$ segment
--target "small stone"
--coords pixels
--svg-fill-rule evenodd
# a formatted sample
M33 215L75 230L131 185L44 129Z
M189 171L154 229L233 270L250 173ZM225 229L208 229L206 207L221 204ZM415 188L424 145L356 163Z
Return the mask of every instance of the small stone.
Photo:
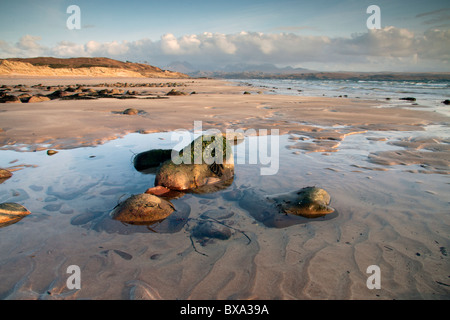
M47 151L47 155L49 155L50 156L55 154L59 152L55 150L50 150L52 149L48 150Z
M5 169L0 169L0 179L9 178L12 176L12 173L9 171Z
M16 222L23 218L31 213L23 206L19 204L15 203L1 203L0 206L0 227L2 227Z
M122 112L123 114L130 115L135 115L139 113L140 112L136 109L132 108L128 108Z
M448 99L445 100L441 102L446 105L450 105L450 100Z
M416 98L412 97L403 97L405 98L401 98L398 100L412 101L416 101Z
M168 96L184 95L186 95L186 93L179 91L175 89L173 89L166 94Z

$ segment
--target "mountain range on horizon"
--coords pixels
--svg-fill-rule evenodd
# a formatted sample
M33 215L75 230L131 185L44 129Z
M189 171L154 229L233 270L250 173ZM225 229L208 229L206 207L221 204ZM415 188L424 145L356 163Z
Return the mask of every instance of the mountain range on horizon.
M281 68L269 63L261 64L248 64L244 63L228 64L222 67L195 66L186 61L175 61L163 67L165 69L182 73L194 77L202 77L232 79L296 79L319 80L415 80L450 80L450 73L424 72L390 72L386 71L374 72L336 71L331 72L314 70L303 68L287 66Z

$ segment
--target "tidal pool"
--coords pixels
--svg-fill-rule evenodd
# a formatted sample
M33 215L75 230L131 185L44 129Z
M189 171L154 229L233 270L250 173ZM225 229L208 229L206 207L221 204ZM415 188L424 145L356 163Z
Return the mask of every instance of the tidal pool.
M0 150L0 167L13 169L13 176L0 184L0 202L18 202L32 213L15 224L0 228L0 299L315 299L400 299L405 298L448 299L450 295L449 271L450 265L448 256L450 227L448 194L450 190L448 174L425 174L420 164L402 165L381 165L368 161L370 152L402 149L388 142L400 138L400 132L367 132L346 137L333 152L323 153L291 148L294 142L291 135L278 136L270 147L277 147L279 168L274 175L261 175L262 162L249 163L249 144L259 144L264 137L251 136L235 147L235 178L227 184L206 193L188 192L172 200L177 210L165 220L151 225L129 225L111 219L110 213L117 204L134 194L142 193L154 185L155 171L139 172L133 166L133 155L152 149L170 149L176 145L169 132L149 134L130 134L99 146L60 150L50 157L45 151L29 152ZM324 188L331 196L331 205L337 212L329 217L300 220L270 228L254 218L252 210L265 210L264 195L294 191L309 186ZM378 265L381 271L382 289L370 290L366 285L369 265ZM78 265L81 271L81 289L68 289L67 282L69 265ZM221 237L203 232L205 224L211 224Z

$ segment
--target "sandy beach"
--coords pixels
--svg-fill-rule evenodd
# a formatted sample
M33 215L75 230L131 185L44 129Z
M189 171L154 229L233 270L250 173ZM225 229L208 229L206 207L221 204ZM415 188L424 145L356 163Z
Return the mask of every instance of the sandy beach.
M136 91L136 97L127 99L105 98L0 104L0 168L10 169L14 176L0 184L0 202L19 202L33 213L16 224L0 229L0 299L448 299L450 295L449 271L450 223L448 206L450 162L450 139L435 133L448 131L449 117L420 106L397 101L267 94L265 88L237 85L226 81L207 79L89 78L5 77L0 77L0 85L12 87L11 93L19 94L18 84L24 85L30 94L50 94L42 88L71 85L98 90L125 83L120 89ZM258 166L247 164L237 166L235 179L229 188L216 193L203 195L188 194L173 203L189 207L191 220L177 233L156 233L112 226L108 214L124 194L139 193L152 186L154 175L136 172L130 163L131 154L162 146L171 147L170 132L180 129L193 130L194 121L201 121L204 130L211 129L278 130L280 142L280 167L277 174L261 177ZM257 221L239 204L246 190L255 190L262 195L291 191L308 185L319 185L327 190L338 213L336 218L324 221L317 220L284 228L267 228ZM224 221L233 228L231 239L199 242L188 235L198 219L209 210L221 210L232 214ZM82 285L80 290L66 289L67 267L74 264L81 267ZM366 285L369 265L378 265L381 270L381 290L369 290ZM173 96L166 95L174 88L167 83L176 83L176 90L186 94ZM140 110L136 115L122 114L128 107ZM155 86L131 86L131 84L160 83L167 85ZM51 157L44 153L50 148L59 153ZM250 135L246 140L262 138Z

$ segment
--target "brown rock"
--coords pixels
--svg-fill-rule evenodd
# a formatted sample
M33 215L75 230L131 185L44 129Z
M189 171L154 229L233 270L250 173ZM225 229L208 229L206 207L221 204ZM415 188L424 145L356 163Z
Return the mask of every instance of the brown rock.
M5 169L0 169L0 179L10 178L12 175L13 174L9 171Z
M1 98L0 99L0 103L21 103L21 101L19 97L18 96L10 95L5 95Z
M14 223L17 222L26 216L30 214L30 212L23 206L19 204L15 203L1 203L0 206L0 227L3 227Z
M167 218L175 209L171 202L150 194L145 193L132 196L123 202L116 208L112 211L111 215L113 219L129 223L153 223Z
M136 109L132 108L128 108L122 112L124 113L122 114L131 115L135 115L139 113L140 112Z
M34 95L36 96L32 96L28 101L28 103L35 103L40 102L52 100L48 97L43 95Z

